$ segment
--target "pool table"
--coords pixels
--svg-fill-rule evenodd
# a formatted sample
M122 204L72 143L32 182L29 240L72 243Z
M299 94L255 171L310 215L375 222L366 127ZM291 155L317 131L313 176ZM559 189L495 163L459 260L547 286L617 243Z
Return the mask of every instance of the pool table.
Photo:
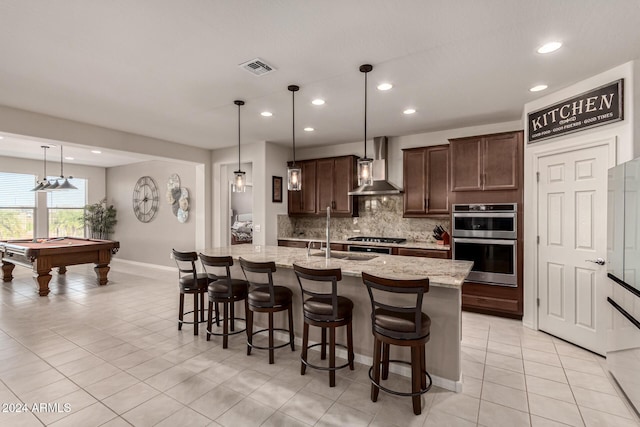
M3 281L7 282L13 279L12 272L16 264L33 269L40 296L46 296L49 292L50 273L52 268L57 267L59 274L65 274L67 265L74 265L90 263L94 263L99 285L105 285L107 281L107 274L110 269L109 265L111 258L119 249L119 241L67 237L63 238L10 240L0 242L0 252L2 263Z

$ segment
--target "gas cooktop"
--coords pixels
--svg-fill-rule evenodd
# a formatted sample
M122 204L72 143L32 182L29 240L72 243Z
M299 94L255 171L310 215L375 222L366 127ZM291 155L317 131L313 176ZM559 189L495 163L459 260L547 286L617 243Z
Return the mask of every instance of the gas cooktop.
M356 237L351 237L346 240L351 241L365 242L384 243L396 243L394 244L402 243L406 241L406 239L402 238L375 237L358 236Z

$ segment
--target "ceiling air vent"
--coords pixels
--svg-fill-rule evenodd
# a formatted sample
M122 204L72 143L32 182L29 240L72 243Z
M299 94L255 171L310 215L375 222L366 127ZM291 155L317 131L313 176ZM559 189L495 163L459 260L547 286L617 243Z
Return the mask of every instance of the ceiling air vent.
M254 59L238 65L242 68L248 71L257 76L261 76L269 73L275 71L275 68L267 64L266 62L259 58Z

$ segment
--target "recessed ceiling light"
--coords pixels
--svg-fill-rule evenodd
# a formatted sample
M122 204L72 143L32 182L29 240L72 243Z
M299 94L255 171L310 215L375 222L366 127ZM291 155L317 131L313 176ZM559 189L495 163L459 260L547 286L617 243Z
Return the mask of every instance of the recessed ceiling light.
M65 155L65 159L68 160L74 160L74 157L66 156Z
M4 138L3 136L0 136L0 140Z
M538 48L537 52L543 54L549 53L553 52L557 50L562 46L561 42L554 41L545 44Z
M315 130L313 127L306 127L305 126L304 131L309 132L311 132Z
M91 150L91 153L97 154L101 154L102 152L99 150Z
M263 111L265 112L261 112L261 115L265 117L270 117L274 114L268 111Z
M412 108L408 108L403 111L403 113L407 115L413 114L417 111L416 110Z
M320 98L312 100L312 104L315 105L319 106L320 105L324 105L325 103L326 102L322 99L318 99Z
M381 91L385 91L390 90L393 86L392 84L388 83L382 83L377 86L377 89Z
M541 91L547 89L548 86L543 84L541 85L537 85L529 89L532 92L536 92Z

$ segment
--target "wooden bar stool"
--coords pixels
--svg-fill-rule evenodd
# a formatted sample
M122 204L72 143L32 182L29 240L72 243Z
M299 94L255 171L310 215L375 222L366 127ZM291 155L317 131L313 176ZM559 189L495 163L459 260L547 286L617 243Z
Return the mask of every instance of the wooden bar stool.
M231 256L208 256L201 253L199 255L203 268L203 271L208 274L209 279L208 292L208 301L207 342L212 335L223 337L223 348L228 348L228 336L240 333L245 332L246 328L241 330L235 330L235 320L241 320L246 322L244 318L239 318L235 317L235 303L239 301L245 301L245 313L247 310L247 299L249 283L245 280L235 279L231 277L230 267L234 264ZM220 315L218 308L220 302L223 306L223 314L222 318L223 326L223 332L221 333L212 331L213 321L213 304L215 304L215 322L219 327Z
M354 371L354 358L352 328L352 320L353 302L346 297L338 296L337 291L337 284L341 279L341 269L308 269L293 263L293 267L301 289L304 320L303 341L301 359L301 375L305 374L307 366L316 369L329 371L330 387L335 387L335 370L347 367ZM326 333L329 329L329 367L310 364L307 359L307 353L309 348L321 346L321 360L326 359ZM308 346L309 330L309 325L316 326L322 328L321 335L321 343ZM348 362L336 367L335 355L336 346L346 348L348 353ZM336 344L336 327L347 326L347 346Z
M207 291L207 287L210 280L206 273L198 273L196 267L196 263L198 256L196 252L182 252L172 249L173 256L178 268L180 296L179 311L178 330L181 330L183 324L194 324L194 335L198 335L198 325L205 322L204 314L205 310L204 305L204 295ZM188 312L184 312L184 298L185 294L193 294L194 298L194 309ZM184 321L184 315L193 313L193 322ZM198 313L200 313L200 320L198 320Z
M273 274L276 270L275 262L253 262L240 258L240 264L246 279L250 285L247 301L248 310L246 315L247 319L247 355L251 354L251 348L269 350L269 364L274 364L274 350L290 345L292 350L295 351L294 333L292 309L292 292L288 287L273 285ZM253 312L261 312L268 313L268 328L253 332ZM273 319L273 313L288 310L289 329L274 328ZM289 332L289 341L280 345L274 345L274 330ZM253 336L264 331L268 331L268 347L253 344Z
M421 311L422 307L423 296L429 289L429 279L399 280L378 277L362 272L362 279L367 288L370 297L372 308L372 331L374 338L374 362L369 374L372 383L371 392L371 401L377 401L379 389L391 394L412 397L414 415L419 415L421 411L421 395L427 392L432 386L432 380L425 368L425 344L429 341L431 319ZM390 362L407 364L411 366L412 389L411 393L397 392L381 385L381 380L387 380ZM390 345L407 346L411 347L411 362L389 359L389 353ZM415 304L395 303L388 302L393 296L388 293L407 295Z

